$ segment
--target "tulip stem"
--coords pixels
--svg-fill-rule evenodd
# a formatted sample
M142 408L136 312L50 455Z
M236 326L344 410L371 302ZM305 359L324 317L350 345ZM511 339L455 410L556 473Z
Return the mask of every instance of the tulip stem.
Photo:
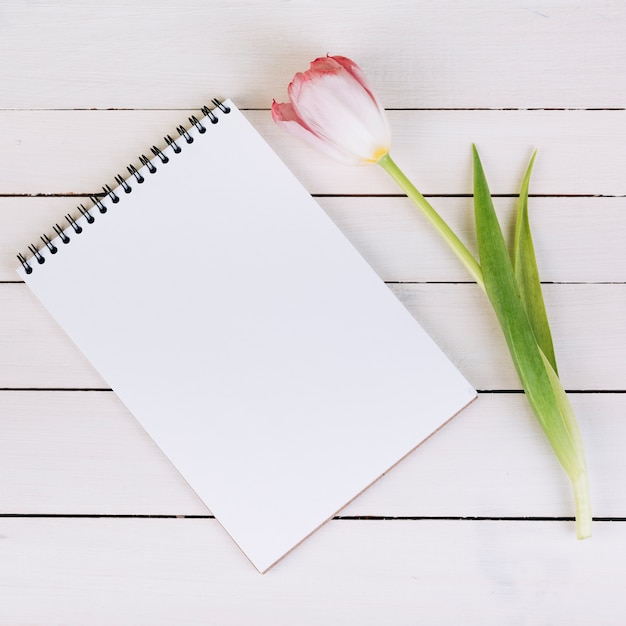
M485 291L485 286L481 268L470 252L442 218L399 168L388 153L381 157L377 162L394 180L419 209L435 228L462 263L479 286Z
M586 471L573 481L573 485L575 506L575 519L577 535L577 539L583 539L591 537L592 533L592 524L591 501L588 473Z

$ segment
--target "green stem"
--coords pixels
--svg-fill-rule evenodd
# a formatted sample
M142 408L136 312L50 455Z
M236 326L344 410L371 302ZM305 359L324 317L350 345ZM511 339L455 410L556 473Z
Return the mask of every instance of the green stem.
M378 164L387 172L414 203L440 234L454 253L459 259L479 286L485 291L485 287L482 272L480 266L469 251L441 217L404 174L390 156L388 153L379 159Z
M558 403L565 428L570 439L571 451L574 457L570 454L565 454L567 446L557 440L553 441L548 430L546 432L555 452L567 474L572 484L575 506L577 538L582 539L590 537L592 530L592 517L589 479L582 438L577 420L566 393L555 370L545 355L541 352L541 356L556 399Z
M577 538L582 539L589 538L592 533L592 523L591 502L588 474L585 470L577 479L572 482L573 488L575 505L576 525Z
M577 536L580 540L590 536L592 521L590 491L581 438L575 418L565 399L565 393L556 373L552 369L551 365L537 346L542 357L554 392L559 404L559 411L566 423L566 429L570 436L570 444L577 457L573 461L565 454L562 442L555 441L550 437L551 431L544 423L542 412L538 409L535 411L547 434L554 449L558 456L572 483L575 503ZM387 172L420 210L439 233L479 286L487 294L482 268L465 246L447 224L398 167L388 153L378 160L378 164ZM514 346L508 345L519 373L524 371L525 363L520 363L520 356ZM529 400L537 396L541 397L545 390L528 387L528 381L523 385ZM530 402L536 410L535 404Z

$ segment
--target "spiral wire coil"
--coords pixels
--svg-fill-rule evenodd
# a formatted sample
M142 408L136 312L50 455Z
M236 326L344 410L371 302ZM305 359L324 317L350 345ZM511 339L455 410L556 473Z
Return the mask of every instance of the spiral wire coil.
M32 274L34 265L33 260L40 265L46 262L46 254L55 255L59 250L59 245L69 244L72 236L81 234L84 230L79 220L91 226L95 221L95 213L106 214L109 208L107 204L118 205L123 199L119 193L130 194L134 184L143 184L146 179L141 170L154 174L158 169L153 160L164 166L171 160L158 146L154 145L149 149L153 155L152 159L142 154L138 157L141 164L139 170L132 164L127 166L128 176L116 175L115 180L118 186L115 190L108 185L103 185L101 194L89 196L93 206L88 209L81 203L76 207L79 214L76 218L69 214L64 217L69 225L63 229L57 222L52 226L55 236L52 240L46 233L40 237L42 244L38 247L33 244L28 245L28 249L32 256L29 260L22 254L18 252L17 257L25 273ZM176 140L169 135L164 136L165 145L176 155L182 152L184 143L191 144L195 140L190 132L193 128L200 134L206 134L208 124L217 124L220 118L214 111L218 110L223 114L230 114L230 107L217 99L213 99L214 110L206 106L201 108L202 120L193 115L188 118L189 126L179 125L176 129L179 136Z

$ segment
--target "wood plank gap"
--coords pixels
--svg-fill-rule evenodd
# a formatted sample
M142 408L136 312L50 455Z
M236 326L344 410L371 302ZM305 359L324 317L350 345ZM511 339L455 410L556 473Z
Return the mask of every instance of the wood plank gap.
M397 521L478 521L529 522L573 522L575 517L563 516L467 516L372 516L367 515L345 516L338 515L330 519L337 521L382 521L386 522ZM0 519L20 518L25 519L118 519L122 520L133 519L143 520L148 519L159 519L212 520L216 518L212 515L187 515L165 514L86 514L58 513L54 514L40 513L0 513ZM626 517L593 517L593 522L626 522Z
M92 196L103 197L107 195L100 191L94 192L65 192L49 193L43 192L39 193L0 193L0 198L83 198L87 200ZM407 196L401 193L363 194L352 193L350 194L330 194L314 193L310 195L315 198L402 198ZM615 195L607 194L558 194L529 194L529 198L570 198L574 199L581 198L625 198L626 194ZM440 193L425 193L424 198L473 198L473 194L467 193L450 194ZM501 194L493 193L492 198L516 198L520 195L515 193L507 194Z
M3 392L98 392L113 393L113 389L105 387L100 388L78 387L0 387L0 393ZM626 393L626 389L566 389L567 394L588 394L586 395L599 394L609 395L616 394L622 394ZM477 393L486 395L509 394L523 394L523 389L477 389Z
M201 519L205 520L210 519L215 519L214 515L187 515L165 514L108 514L84 513L80 514L70 513L0 513L0 518L24 518L47 519Z
M531 111L556 111L560 112L577 111L589 111L593 112L602 111L624 111L626 108L622 107L611 107L596 106L592 107L447 107L417 108L389 107L384 108L387 111L413 112L440 111L444 112L451 111L518 111L522 112Z
M106 194L101 191L94 193L77 193L73 192L59 193L6 193L0 194L0 198L76 198L83 198L88 199L89 197L94 195L102 197Z
M104 387L100 388L59 387L55 388L47 387L0 387L0 392L103 392L112 393L113 389Z
M574 521L575 517L525 516L396 516L337 516L331 519L345 521L452 521L496 521L515 522L519 521L524 522L555 522ZM626 518L622 517L593 517L593 522L626 522Z
M402 198L407 196L401 193L369 194L317 194L313 193L311 197L318 198ZM574 199L581 198L621 198L626 197L626 194L613 195L609 194L556 194L529 194L529 198L570 198ZM422 195L426 198L465 198L469 199L473 198L473 194L467 193L448 194L440 193L427 193ZM519 194L515 193L503 194L493 193L491 198L518 198Z
M476 284L474 281L384 281L388 285L471 285ZM622 281L542 281L541 285L624 285L626 282ZM11 285L19 285L24 284L24 281L18 280L0 280L0 285L4 284Z
M425 281L391 281L389 280L384 282L388 285L467 285L476 284L475 281ZM541 285L624 285L626 282L622 281L541 281Z
M603 111L625 111L626 107L614 107L597 105L599 106L575 107L385 107L385 111L412 112L426 112L439 111L443 112L454 111L518 111L522 112L531 111L554 111L561 112L576 111L588 111L592 112ZM178 111L185 112L196 109L200 110L203 105L190 105L186 107L74 107L8 107L0 108L0 112L6 111L11 112L15 111L34 112L73 112L136 111L156 112L163 111ZM269 107L239 107L239 110L246 112L271 112Z
M566 393L571 394L589 395L602 394L622 394L626 393L626 390L622 389L565 389ZM524 393L522 389L477 389L477 393L486 395L488 394L492 395L503 394L522 394Z

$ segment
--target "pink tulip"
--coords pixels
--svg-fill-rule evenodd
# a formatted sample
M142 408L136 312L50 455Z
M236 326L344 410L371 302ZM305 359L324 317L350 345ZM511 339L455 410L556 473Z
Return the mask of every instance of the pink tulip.
M355 165L376 163L390 151L390 132L384 110L369 86L360 67L349 58L338 56L328 56L314 60L307 71L295 75L288 88L290 103L278 103L274 101L272 105L272 116L275 122L341 162Z
M272 117L278 124L344 163L351 164L377 163L384 169L415 204L488 296L499 318L523 387L531 400L532 407L573 485L578 538L590 537L592 521L588 477L581 439L576 420L556 372L548 322L544 314L534 309L531 316L525 303L541 301L541 288L536 267L525 207L528 195L529 166L520 198L515 258L527 275L521 279L517 268L513 268L502 237L478 154L474 147L474 200L479 239L479 252L485 259L482 267L463 243L397 165L389 154L390 134L384 111L366 81L360 67L346 57L327 57L314 60L309 70L295 75L288 89L290 103L272 104ZM519 245L517 236L521 231L526 243ZM483 267L488 267L488 274L483 274ZM535 336L542 341L535 344ZM526 246L527 252L520 252Z

